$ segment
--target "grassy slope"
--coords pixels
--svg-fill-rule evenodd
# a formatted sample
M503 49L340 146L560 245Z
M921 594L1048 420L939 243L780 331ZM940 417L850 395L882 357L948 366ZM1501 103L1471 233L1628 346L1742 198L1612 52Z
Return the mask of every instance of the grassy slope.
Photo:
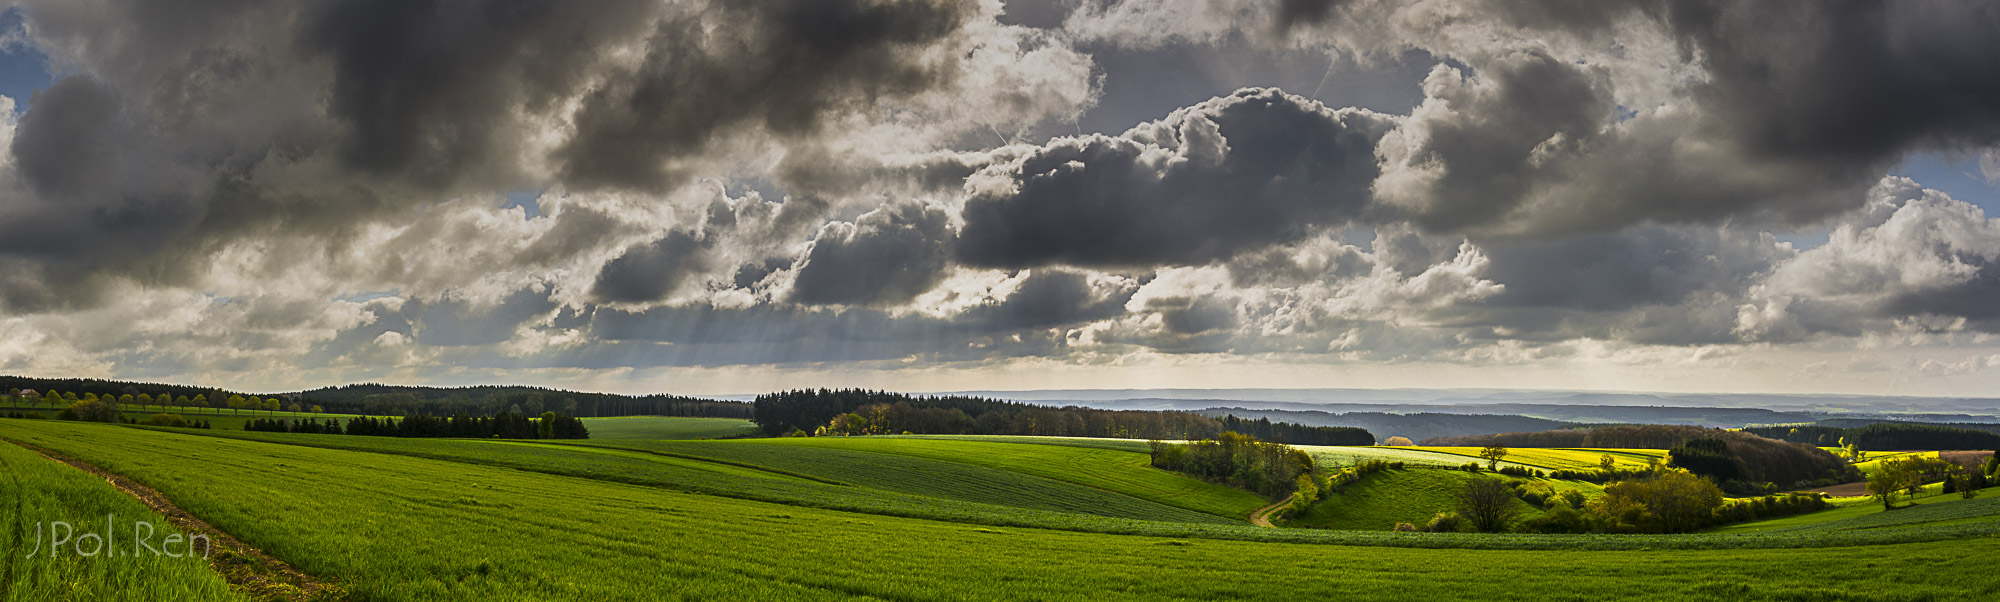
M153 536L146 538L156 550L168 534L178 532L159 515L100 479L7 443L0 443L0 537L9 537L0 566L0 601L240 599L200 556L175 558L133 548L135 521L151 523ZM52 520L74 524L78 536L88 533L104 535L106 515L113 516L113 550L122 556L79 557L74 544L64 546L66 554L51 558L47 541L55 535ZM82 544L84 553L97 550L100 542Z
M742 435L756 431L755 423L742 419L722 418L636 416L632 417L590 418L581 419L590 432L591 439L598 441L625 440L673 440L721 438Z
M2000 539L1981 538L1912 545L1771 551L1722 550L1625 552L1433 550L1172 539L988 528L799 508L431 460L86 425L37 426L32 432L0 420L0 435L42 438L68 452L153 485L190 511L311 573L337 578L366 599L663 599L691 597L953 599L1488 599L1547 600L1551 591L1592 599L1784 598L1789 599L1977 599L2000 591L2000 573L1935 569L2000 552ZM1882 579L1884 573L1920 574L1922 579ZM1862 563L1868 571L1824 571Z
M1228 521L1219 517L1062 481L961 463L896 454L788 445L747 445L733 441L617 441L599 444L669 454L681 457L712 459L733 464L756 466L868 488L918 495L1049 511L1086 513L1112 517L1170 521L1220 523Z
M1332 529L1389 530L1399 521L1422 525L1439 513L1454 510L1457 506L1457 496L1471 479L1500 478L1495 474L1435 469L1410 469L1386 471L1369 475L1285 522L1285 526ZM1602 489L1588 483L1531 479L1535 482L1548 484L1559 489L1581 489L1593 495ZM1517 500L1515 505L1520 519L1536 515L1540 510Z
M1724 526L1707 531L1711 533L1749 533L1790 531L1805 528L1816 528L1825 524L1861 518L1885 512L1882 505L1871 498L1859 497L1855 498L1835 498L1841 507L1806 514ZM1915 504L1920 506L1963 501L1959 494L1940 494L1941 486L1936 484L1925 486L1925 493L1914 499L1904 498L1899 504ZM1987 488L1980 493L1985 497L1976 499L1993 498L2000 502L2000 488ZM1905 509L1893 512L1909 512Z
M851 437L761 439L726 442L735 445L789 445L828 449L843 449L905 455L970 464L1063 481L1187 509L1240 520L1269 502L1247 492L1209 483L1149 467L1148 454L1111 449L981 441Z
M1380 460L1426 466L1455 467L1471 462L1483 464L1487 461L1476 457L1437 451L1433 448L1406 447L1294 446L1306 451L1319 463L1327 465L1350 465L1369 460ZM1539 468L1510 461L1501 461L1499 467Z
M1041 489L985 490L1013 497L996 499L1010 503L989 503L923 495L813 480L817 475L746 463L730 463L595 446L481 440L388 438L338 435L281 434L232 431L192 431L203 436L398 455L500 467L802 506L983 524L1124 532L1143 528L1156 520L1219 525L1234 523L1227 519L1127 498L1109 500L1093 514L1053 511L1039 507L1046 501L1026 496L1047 491ZM1019 479L1020 475L995 471L994 480ZM732 442L689 442L700 445L739 444ZM822 449L798 449L802 452L821 453Z
M986 442L1021 443L1117 450L1148 453L1150 449L1149 441L1140 439L1006 435L912 435L883 435L876 438L982 441Z

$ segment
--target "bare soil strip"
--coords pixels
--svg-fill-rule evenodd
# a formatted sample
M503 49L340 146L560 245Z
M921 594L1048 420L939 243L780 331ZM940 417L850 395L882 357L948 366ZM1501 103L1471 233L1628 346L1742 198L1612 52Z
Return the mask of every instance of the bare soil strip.
M316 601L347 599L347 592L336 584L312 577L208 524L174 505L162 494L132 480L68 456L16 441L3 440L39 454L49 459L106 479L110 484L166 517L170 523L186 533L206 535L213 545L213 552L209 557L210 566L228 582L247 596L257 600Z
M1296 492L1293 496L1289 496L1285 499L1254 511L1250 517L1250 522L1255 526L1271 528L1275 528L1275 525L1270 522L1270 515L1290 504L1296 495Z

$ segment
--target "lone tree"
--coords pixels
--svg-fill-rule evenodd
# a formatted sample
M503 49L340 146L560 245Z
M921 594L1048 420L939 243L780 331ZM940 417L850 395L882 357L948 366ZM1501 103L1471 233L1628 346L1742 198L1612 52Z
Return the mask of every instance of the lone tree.
M1496 445L1483 448L1479 453L1479 457L1489 462L1488 470L1497 470L1497 463L1510 454L1506 448Z
M1480 532L1495 533L1504 531L1514 518L1515 512L1513 490L1499 479L1479 478L1468 482L1459 497L1459 515L1469 522Z
M1905 492L1912 496L1920 492L1924 483L1942 474L1947 474L1958 467L1953 464L1934 458L1915 455L1909 455L1882 460L1877 470L1869 476L1867 488L1871 495L1884 504L1885 510L1897 508L1895 504Z
M1413 441L1407 437L1399 436L1393 436L1384 441L1384 445L1389 446L1410 446L1414 445Z

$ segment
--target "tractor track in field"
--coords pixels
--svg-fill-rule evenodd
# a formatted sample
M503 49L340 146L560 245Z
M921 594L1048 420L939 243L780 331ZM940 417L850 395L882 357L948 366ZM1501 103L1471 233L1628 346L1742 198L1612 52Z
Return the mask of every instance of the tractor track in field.
M1281 509L1291 503L1297 494L1295 493L1283 500L1261 508L1253 512L1250 517L1250 522L1256 526L1270 528L1275 528L1275 525L1270 522L1270 515Z
M237 539L180 508L159 492L123 476L65 455L15 440L0 438L51 460L105 479L114 487L167 518L172 525L189 534L207 536L212 552L208 557L210 567L241 593L255 600L317 601L347 599L347 592L337 584L305 574L286 563Z
M25 493L20 493L15 498L15 519L10 529L12 540L12 546L10 550L23 550L23 540L25 536L25 525L26 517L24 505L22 500ZM3 583L11 584L15 582L16 565L19 561L13 554L9 554L6 563ZM7 471L8 475L13 481L16 491L24 491L19 475L9 467ZM6 462L4 458L0 458L0 466L4 466Z

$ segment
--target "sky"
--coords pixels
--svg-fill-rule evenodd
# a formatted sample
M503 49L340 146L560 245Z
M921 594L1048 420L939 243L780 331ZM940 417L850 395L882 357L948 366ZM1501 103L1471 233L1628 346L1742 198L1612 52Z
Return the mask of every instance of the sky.
M1159 388L1465 388L1993 396L2000 375L2000 95L2000 8L1984 2L1153 0L488 1L65 0L15 2L0 17L0 373L166 381L275 392L349 383L522 384L622 393L743 394L798 387L869 387L908 391Z

